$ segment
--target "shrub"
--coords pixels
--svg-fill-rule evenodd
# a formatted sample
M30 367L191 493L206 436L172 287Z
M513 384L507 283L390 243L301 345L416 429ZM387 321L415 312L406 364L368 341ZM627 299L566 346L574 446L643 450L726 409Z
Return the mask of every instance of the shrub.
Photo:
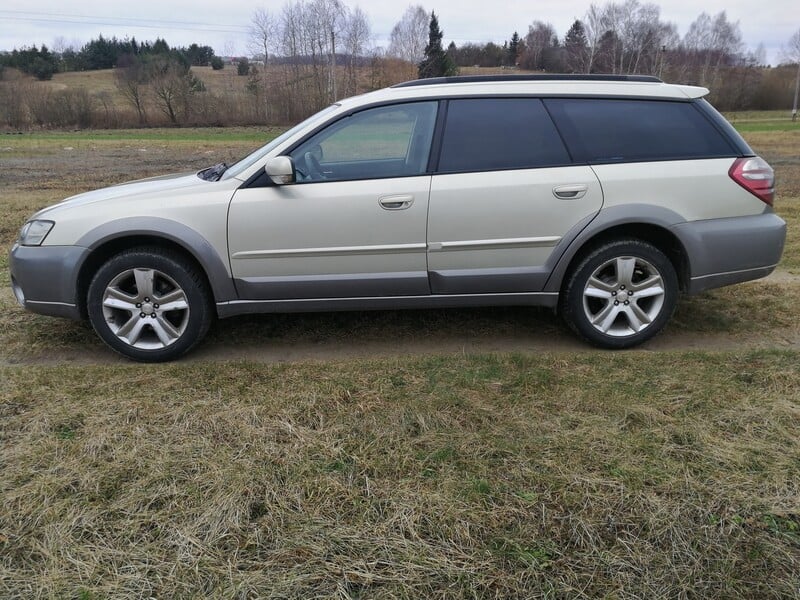
M28 124L27 111L24 100L27 94L32 92L28 87L24 86L18 81L5 83L0 86L0 122L14 129L20 129L24 127Z
M215 57L212 57L210 63L213 70L223 70L225 65L223 59L217 56L213 56Z
M247 58L242 58L237 61L237 74L240 76L245 76L249 75L250 69L250 64Z
M35 124L41 127L73 127L88 128L94 124L94 99L86 89L69 89L61 91L39 90L26 94L28 109Z
M38 79L43 81L52 79L53 75L56 71L56 67L54 63L41 57L36 57L29 68L29 72Z

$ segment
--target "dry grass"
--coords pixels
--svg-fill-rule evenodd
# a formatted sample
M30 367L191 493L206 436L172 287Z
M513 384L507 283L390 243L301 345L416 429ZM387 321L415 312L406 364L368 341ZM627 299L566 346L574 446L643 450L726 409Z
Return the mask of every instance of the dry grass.
M0 598L194 597L361 598L790 598L800 589L800 441L800 356L797 350L742 351L756 339L773 348L799 326L798 283L794 278L735 286L681 301L673 323L657 345L630 353L596 352L576 344L546 310L502 309L250 317L220 322L193 362L143 368L111 358L86 326L26 313L16 307L8 287L7 256L0 252L0 446ZM194 169L244 153L254 142L185 132L185 138L9 136L0 177L0 243L7 247L30 212L74 192L160 172ZM777 206L791 226L782 270L800 268L800 173L796 137L749 133L749 142L773 163L783 184ZM385 348L384 358L265 364L255 361L270 348L284 361L298 348ZM463 346L526 347L533 338L562 351L464 354ZM662 351L689 338L707 350L724 337L723 351ZM417 357L405 349L421 343L438 355ZM246 347L255 360L224 361Z
M109 94L115 102L121 104L125 102L124 97L120 94L115 82L114 69L103 69L105 70L80 71L56 73L50 81L35 81L32 77L31 80L36 86L57 91L68 89L84 89L96 94Z
M730 121L735 124L742 123L764 121L791 121L791 110L766 110L736 111L724 112L723 115Z
M114 69L106 69L91 71L56 73L50 81L36 82L37 86L56 91L68 89L85 89L94 94L108 94L115 104L120 107L126 106L127 102L116 86ZM227 65L223 70L215 71L210 67L192 67L191 71L202 81L208 91L217 94L244 94L247 77L243 76L238 76L236 66Z
M800 506L797 501L800 458L800 372L796 353L727 354L491 355L278 366L238 362L213 366L25 367L5 369L2 378L0 484L5 499L0 508L0 594L6 597L401 597L406 598L509 597L792 597L800 584Z
M800 274L800 130L779 132L754 132L746 135L747 140L756 152L768 160L775 170L777 195L776 210L788 223L788 234L781 267L795 274Z

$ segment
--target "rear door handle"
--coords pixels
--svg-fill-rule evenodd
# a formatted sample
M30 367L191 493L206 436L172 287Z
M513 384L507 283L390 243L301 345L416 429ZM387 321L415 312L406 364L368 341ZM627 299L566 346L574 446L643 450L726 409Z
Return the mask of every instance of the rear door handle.
M411 195L392 195L379 198L379 203L384 210L402 210L407 209L412 206L415 198Z
M584 197L588 190L588 186L584 184L576 184L572 185L566 185L553 188L553 195L560 199L578 199Z

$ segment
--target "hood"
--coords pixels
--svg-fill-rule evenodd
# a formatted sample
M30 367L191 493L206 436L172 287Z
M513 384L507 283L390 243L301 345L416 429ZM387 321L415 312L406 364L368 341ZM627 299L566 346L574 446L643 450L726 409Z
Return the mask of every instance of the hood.
M58 203L43 209L31 218L41 218L50 212L63 208L68 208L86 205L112 199L180 189L192 187L206 187L214 183L199 178L195 172L188 174L177 174L161 176L138 180L79 194L68 198Z

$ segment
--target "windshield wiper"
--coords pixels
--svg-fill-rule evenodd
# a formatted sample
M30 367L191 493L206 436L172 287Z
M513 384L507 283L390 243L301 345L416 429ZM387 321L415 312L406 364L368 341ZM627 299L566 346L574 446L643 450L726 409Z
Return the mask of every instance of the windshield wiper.
M206 169L202 170L198 174L198 176L205 180L210 181L218 181L224 173L228 168L228 165L223 162L215 165Z

